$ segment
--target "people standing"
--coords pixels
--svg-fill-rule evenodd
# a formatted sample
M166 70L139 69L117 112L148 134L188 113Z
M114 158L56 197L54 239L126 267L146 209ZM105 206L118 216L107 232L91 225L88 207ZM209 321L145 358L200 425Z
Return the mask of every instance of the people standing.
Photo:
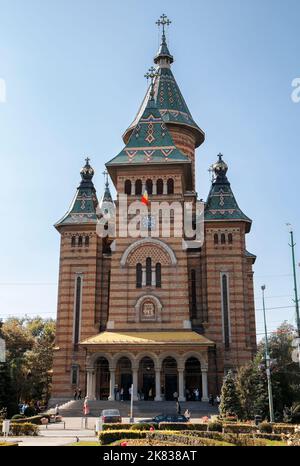
M74 392L74 400L77 400L77 389L75 389Z
M179 416L181 413L181 406L178 400L176 402L176 411Z
M178 393L176 390L173 394L173 397L175 401L178 401Z
M120 394L120 400L123 401L124 401L124 389L125 388L121 387Z
M84 400L83 409L84 416L88 416L90 412L88 401L88 396L86 396Z
M221 400L219 395L217 395L216 400L217 405L220 405L220 402Z
M198 388L197 387L194 391L195 395L195 400L198 401L199 401L199 397L200 393Z
M82 391L79 387L78 392L78 400L81 400L82 398Z
M189 422L191 415L191 414L189 410L190 409L186 409L184 413L184 415L188 420Z

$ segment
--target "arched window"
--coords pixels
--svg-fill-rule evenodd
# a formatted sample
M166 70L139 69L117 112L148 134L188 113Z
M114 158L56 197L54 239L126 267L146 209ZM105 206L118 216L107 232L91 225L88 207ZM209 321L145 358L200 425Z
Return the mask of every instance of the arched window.
M162 179L158 179L157 182L157 193L158 195L162 195L163 193L163 181Z
M167 185L167 193L170 194L174 194L174 181L171 177L169 180L168 178Z
M214 235L214 244L218 244L218 235L216 232Z
M230 324L229 309L228 288L228 278L226 274L222 274L221 279L222 302L223 324L223 336L225 348L228 349L230 345Z
M151 195L152 195L153 189L153 183L151 179L147 179L146 184L146 189L148 194Z
M158 263L156 265L156 286L157 288L161 288L161 265L162 264Z
M75 247L76 245L76 237L74 236L72 236L71 241L71 247Z
M196 317L197 305L196 286L196 272L193 268L191 271L191 316L192 318Z
M130 195L131 195L131 180L127 180L126 179L125 184L124 190L125 194Z
M221 244L225 244L226 242L225 234L223 232L221 235Z
M89 238L90 240L89 236L85 236L85 247L89 247Z
M146 260L146 286L152 286L152 262L150 257L149 256Z
M81 298L82 280L81 276L77 276L75 284L75 305L74 326L74 336L73 340L74 344L78 344L80 335L80 329L81 309Z
M141 263L138 263L136 266L136 288L141 288L142 286L142 267Z
M233 240L233 236L230 232L228 235L228 243L231 244L232 244Z
M83 240L82 236L79 236L78 241L78 247L82 247Z
M137 181L136 179L135 186L135 194L137 195L141 195L142 193L142 182L139 178Z

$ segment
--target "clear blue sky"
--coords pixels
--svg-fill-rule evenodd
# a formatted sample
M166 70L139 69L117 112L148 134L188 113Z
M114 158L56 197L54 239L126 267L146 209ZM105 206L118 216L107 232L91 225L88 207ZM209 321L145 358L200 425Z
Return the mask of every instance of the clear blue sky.
M294 224L297 247L297 263L300 259L299 178L299 141L300 105L291 101L291 81L300 75L300 39L299 30L300 2L296 0L195 0L183 1L109 0L0 0L0 79L5 79L7 95L6 103L0 103L1 219L0 316L34 314L55 317L56 310L59 246L59 235L52 226L67 210L79 181L79 172L85 155L89 155L96 171L95 182L99 197L103 190L103 164L119 152L122 147L121 135L133 118L146 89L145 74L158 47L157 19L164 11L172 20L169 35L169 47L175 58L173 71L194 118L206 133L206 142L197 151L197 190L200 197L206 198L210 182L207 170L220 150L230 168L228 175L238 202L245 213L253 219L252 231L248 236L248 250L258 256L255 266L255 293L257 309L257 333L263 331L260 292L260 284L266 283L267 307L286 307L269 310L267 316L271 330L285 319L294 322L292 296L293 288L286 222Z

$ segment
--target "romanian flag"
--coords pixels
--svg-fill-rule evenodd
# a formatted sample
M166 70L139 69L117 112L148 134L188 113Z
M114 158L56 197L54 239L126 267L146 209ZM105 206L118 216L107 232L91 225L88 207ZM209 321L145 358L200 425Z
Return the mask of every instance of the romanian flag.
M143 195L141 199L141 202L147 206L149 205L148 193L147 190L145 190Z

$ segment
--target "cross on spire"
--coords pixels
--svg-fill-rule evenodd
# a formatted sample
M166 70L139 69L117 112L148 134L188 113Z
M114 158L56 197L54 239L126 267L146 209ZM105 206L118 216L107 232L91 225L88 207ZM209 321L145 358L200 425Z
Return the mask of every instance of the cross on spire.
M169 26L170 25L172 21L169 20L165 14L162 14L158 20L156 22L159 28L162 24L162 34L164 39L165 37L165 26Z
M102 173L104 176L105 184L107 187L109 183L108 182L108 174L107 170L103 170L105 171Z
M151 81L150 95L151 101L154 97L154 80L158 75L158 73L154 67L152 66L144 76L145 77L147 78L147 82L150 77Z
M90 158L88 157L86 157L85 162L86 160L86 165L89 165Z

